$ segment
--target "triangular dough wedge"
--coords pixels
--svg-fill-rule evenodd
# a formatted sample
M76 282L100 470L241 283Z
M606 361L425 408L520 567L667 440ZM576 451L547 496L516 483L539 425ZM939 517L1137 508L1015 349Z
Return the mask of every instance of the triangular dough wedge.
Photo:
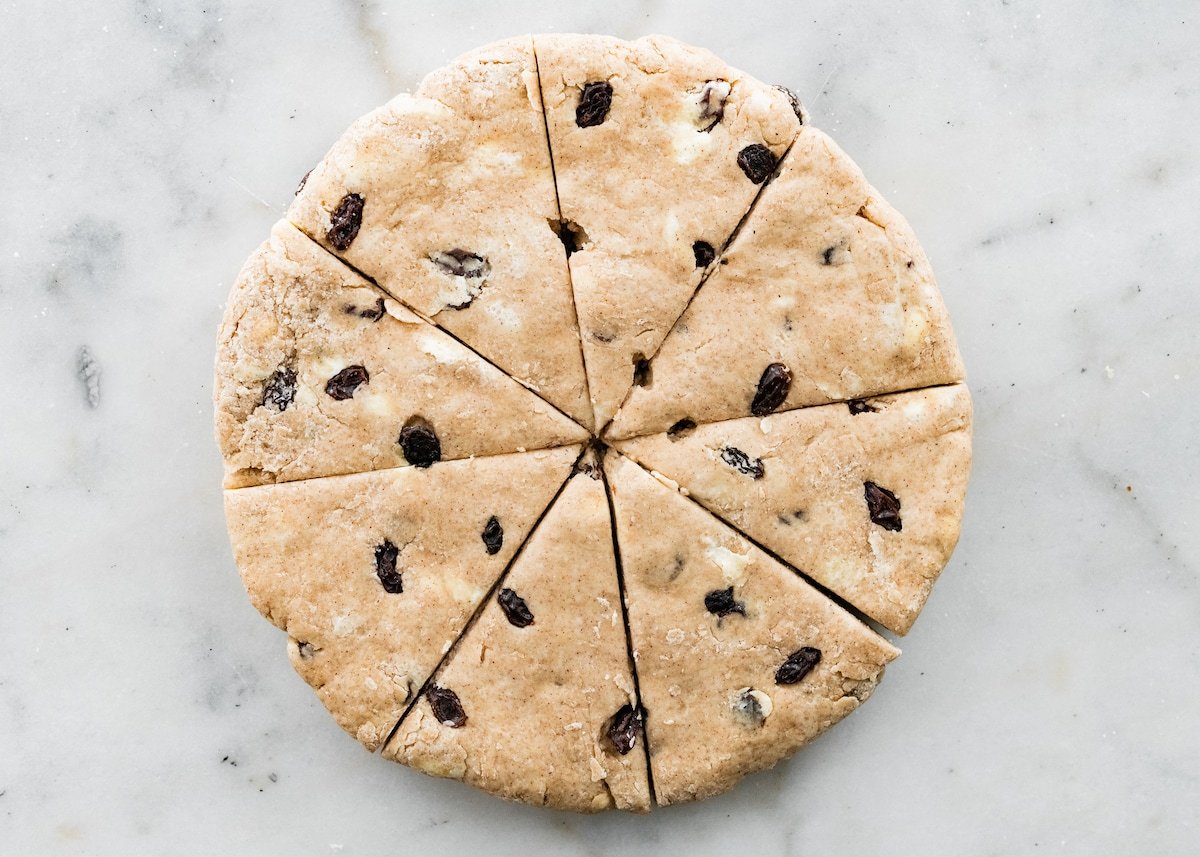
M906 221L869 185L858 168L824 133L805 126L724 258L725 262L696 295L650 365L650 384L633 389L608 433L616 438L662 431L687 418L700 424L763 412L753 406L768 365L781 363L792 376L786 397L775 403L768 394L758 405L779 410L960 381L963 369L946 312L927 260Z
M580 247L569 259L597 428L607 424L633 383L638 361L653 355L680 313L799 128L799 119L787 94L732 68L709 52L658 35L630 42L595 35L547 35L534 38L562 215Z
M901 635L909 630L957 543L971 458L971 401L965 386L953 385L876 398L704 425L684 433L662 434L618 442L618 447L636 460L679 484L691 497L865 613ZM894 510L888 493L900 504Z
M561 449L450 462L428 469L413 467L225 491L226 513L234 554L252 601L264 616L288 633L291 662L339 723L369 749L377 748L442 657L567 477L579 448Z
M637 704L628 656L608 505L598 468L592 466L574 476L529 541L483 612L385 748L385 755L432 774L460 779L500 796L532 804L585 812L611 808L648 811L650 798L641 731L634 718ZM631 725L615 744L608 733L613 725ZM447 717L458 704L466 720Z
M216 432L226 466L226 488L387 468L407 463L400 437L411 420L423 421L438 439L442 460L557 446L586 440L586 431L444 332L396 304L285 221L245 264L232 293L219 336L215 388Z
M531 44L528 36L486 45L428 76L414 95L401 95L354 123L307 178L287 214L302 230L376 280L385 291L440 325L587 427L592 425L565 252L556 231L559 217Z
M873 691L887 664L900 653L894 647L720 521L625 458L610 453L606 463L615 512L631 634L646 720L646 729L657 802L666 805L701 799L725 791L747 774L774 766L859 706Z

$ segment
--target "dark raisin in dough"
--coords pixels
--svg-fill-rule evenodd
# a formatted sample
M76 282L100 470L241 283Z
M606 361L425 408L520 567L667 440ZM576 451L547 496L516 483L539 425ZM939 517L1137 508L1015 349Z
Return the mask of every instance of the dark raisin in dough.
M721 457L724 462L739 472L756 480L764 477L765 469L761 459L757 458L752 458L746 453L735 447L724 447L721 451Z
M289 367L279 367L270 377L265 385L262 403L265 406L271 407L280 412L285 412L295 399L297 379L296 371Z
M330 219L331 224L327 234L327 239L334 248L343 252L349 248L359 233L362 221L364 205L364 198L357 193L351 193L344 196L331 214Z
M730 89L728 82L723 80L710 80L705 83L700 92L699 100L701 108L700 119L702 126L699 130L708 133L723 119L724 108Z
M576 110L576 124L580 127L590 127L602 124L608 115L612 102L613 87L606 81L590 82L584 86Z
M711 244L704 241L696 241L693 245L696 268L704 268L711 264L715 258L715 251Z
M498 602L510 623L516 627L523 628L534 623L534 617L523 598L510 588L502 588L498 595Z
M707 611L721 618L734 613L745 615L745 604L734 599L732 585L726 589L711 591L705 595L704 601Z
M877 412L879 409L861 399L851 399L846 402L849 410L852 415L857 415L870 412Z
M678 421L667 430L668 437L674 439L687 436L697 425L693 420L685 418Z
M390 594L399 594L403 592L403 586L401 572L397 568L397 564L399 553L398 547L389 540L385 540L382 544L376 546L374 550L376 573L384 590Z
M763 417L773 413L786 399L792 383L792 375L787 366L781 363L773 363L768 365L761 375L756 392L751 404L751 413L755 416Z
M399 437L399 442L406 460L411 464L421 468L426 468L441 460L441 450L440 441L432 426L422 421L411 421L402 428Z
M483 277L490 273L490 265L486 257L458 248L435 253L430 256L430 260L448 275L462 277L470 279Z
M383 298L379 298L373 307L361 309L352 305L347 305L344 311L348 314L355 314L362 318L374 321L380 320L386 313L385 303Z
M737 163L749 179L756 184L761 184L769 177L774 170L777 162L775 155L763 144L752 144L742 149L737 156Z
M803 108L800 100L796 93L787 87L780 85L775 85L775 88L783 93L787 98L795 114L801 125L804 124Z
M778 669L775 676L775 683L781 685L793 685L800 681L820 662L822 654L819 649L812 647L803 647L790 655L787 659Z
M456 693L449 689L440 687L435 684L426 689L425 694L435 718L443 725L453 728L460 728L466 723L468 718Z
M734 704L734 711L745 721L751 725L761 727L765 721L766 716L753 688L748 688L739 695Z
M369 381L369 374L365 367L358 365L352 365L343 369L336 374L326 383L325 390L328 395L337 401L351 399L359 386Z
M503 528L496 516L492 515L488 520L481 534L481 537L488 555L494 555L502 549L504 537Z
M900 514L901 502L893 492L870 481L864 481L864 495L872 522L890 531L898 532L902 531L902 523Z
M612 717L607 729L607 737L617 752L622 755L628 754L636 745L637 733L641 724L641 713L631 705L625 704Z

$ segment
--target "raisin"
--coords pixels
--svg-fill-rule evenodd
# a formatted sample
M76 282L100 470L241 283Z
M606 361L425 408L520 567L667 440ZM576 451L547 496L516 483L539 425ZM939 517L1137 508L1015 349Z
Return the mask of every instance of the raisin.
M843 239L836 244L826 248L821 254L822 264L826 266L842 265L849 261L849 242Z
M399 553L398 547L386 538L383 543L376 546L374 551L375 559L376 573L384 590L390 594L399 594L403 592L403 586L401 573L397 568Z
M453 728L460 728L466 723L468 718L456 693L449 689L440 687L434 683L426 690L425 695L430 705L434 717L443 725Z
M485 257L457 248L446 251L436 252L430 255L430 260L448 275L462 277L470 279L486 277L490 272L490 265Z
M742 149L737 156L737 163L749 179L756 184L761 184L769 177L776 167L777 159L770 149L761 144L752 144Z
M721 451L721 458L727 464L739 472L756 480L763 478L765 469L761 459L751 457L746 453L735 447L724 447Z
M488 555L494 555L502 549L504 537L503 528L496 516L492 515L489 519L481 533L481 537Z
M325 387L326 393L335 400L344 400L352 398L359 385L369 382L369 374L365 367L358 365L352 365L343 369L330 378Z
M311 660L319 650L310 643L305 641L297 641L297 649L299 657L303 660Z
M357 314L362 318L374 321L380 320L386 313L385 302L383 298L379 298L373 308L369 309L363 309L357 310Z
M293 402L296 394L297 376L295 370L289 367L280 367L269 378L264 389L262 404L271 407L280 412L284 412Z
M497 599L509 622L515 627L524 628L534 623L534 617L523 598L510 588L502 588L499 592Z
M364 205L363 197L355 193L351 193L344 196L330 215L330 227L327 233L327 239L334 248L343 252L349 248L357 236L361 227Z
M441 448L440 441L432 426L419 418L413 417L401 430L398 441L406 460L411 464L421 468L427 468L441 459Z
M775 85L775 88L784 94L788 100L795 114L801 125L803 125L805 120L804 113L804 109L800 100L796 93L787 87L780 85Z
M806 646L792 653L778 669L775 675L775 683L781 685L790 685L798 683L820 662L822 654L819 649Z
M751 688L744 688L733 702L733 712L750 726L761 727L772 710L770 698L766 694Z
M602 124L605 120L611 107L613 90L611 85L606 81L590 82L584 86L576 110L576 124L580 127L590 127Z
M615 750L622 755L628 754L636 745L638 731L641 725L642 716L640 711L627 703L619 709L612 717L606 730L608 738Z
M688 418L684 418L676 422L668 429L667 433L669 438L674 439L687 436L697 425L694 421Z
M902 531L902 523L900 514L901 502L893 492L870 481L864 481L864 495L872 522L890 531L897 532Z
M792 380L792 375L788 367L781 363L773 363L768 365L761 375L756 392L750 407L751 413L755 416L763 417L772 413L782 405L790 391Z
M701 126L699 130L709 132L722 120L725 103L731 89L728 82L720 79L707 81L700 90L699 97L700 110L699 119Z
M299 195L300 192L302 192L311 174L312 170L311 168L309 171L304 174L297 187L294 195Z
M638 353L634 359L633 386L645 387L650 386L652 378L650 361Z
M704 241L696 241L693 245L696 268L705 268L713 262L715 258L715 251L711 244Z
M732 585L726 589L711 591L705 595L704 602L707 611L721 618L734 613L746 615L744 603L734 599Z
M851 399L847 401L847 405L851 414L856 415L869 412L877 412L879 409L861 399Z

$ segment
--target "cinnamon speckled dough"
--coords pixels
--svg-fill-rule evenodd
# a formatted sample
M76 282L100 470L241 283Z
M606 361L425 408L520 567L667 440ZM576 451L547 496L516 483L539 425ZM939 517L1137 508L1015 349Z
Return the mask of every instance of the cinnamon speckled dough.
M284 221L246 264L231 293L218 343L215 398L217 436L226 464L226 488L385 468L406 463L398 438L408 419L421 416L435 428L445 459L551 447L587 440L587 432L452 338L389 299ZM351 366L362 366L367 375L348 398L335 398L326 390L330 380ZM264 391L281 367L295 372L294 397L290 402L264 401Z
M766 146L776 158L785 153L800 125L786 94L729 66L711 53L659 35L630 42L594 35L538 35L535 44L562 216L580 228L581 248L569 258L596 425L600 428L610 419L632 384L635 361L653 354L699 284L705 268L697 265L694 242L705 241L718 253L761 188L738 166L738 152L751 145ZM611 107L602 123L580 128L575 117L584 86L607 81L612 87ZM702 92L709 81L720 89L707 93L711 110L702 114Z
M691 497L888 628L904 635L911 627L957 542L971 460L971 401L965 386L953 385L876 398L850 406L842 403L704 425L682 435L662 434L619 442L617 447L643 465L678 483ZM891 492L900 500L898 531L873 522L864 492L867 480ZM731 465L726 451L734 448L761 465L762 477L755 479Z
M574 475L501 584L523 599L534 621L523 628L511 623L495 595L434 681L457 695L468 719L458 728L439 722L425 697L408 714L384 754L431 774L458 778L508 799L587 813L612 808L648 812L650 802L645 753L638 733L635 745L623 754L606 738L609 722L623 707L637 705L626 643L607 501L599 473Z
M262 614L288 634L288 650L294 667L312 687L340 725L369 749L376 750L444 654L569 474L579 448L564 449L439 463L428 469L413 467L225 491L226 514L235 557L251 600ZM387 592L378 573L377 549L387 541L394 545L402 592ZM504 531L499 551L489 554L481 534L494 515Z
M384 290L449 331L585 426L592 425L565 252L552 225L558 214L537 80L528 36L486 46L429 75L414 95L401 95L354 123L307 178L287 216L302 230L376 280ZM361 228L348 247L339 250L330 240L331 214L348 193L363 197ZM487 262L466 275L456 275L434 261L453 251L474 254Z
M946 312L927 260L906 222L867 182L856 165L822 132L805 126L724 258L725 262L697 294L651 363L652 385L634 388L608 433L612 437L627 437L665 430L682 418L704 423L747 415L765 367L778 361L790 369L793 384L780 410L963 380L963 369Z
M874 690L887 664L899 654L894 647L717 519L625 458L611 453L605 463L611 487L628 604L630 628L645 715L656 801L664 805L702 799L727 790L745 775L775 765L858 707ZM802 647L820 650L820 662L796 684L778 684L777 671ZM706 596L729 590L736 608L719 615L706 607Z

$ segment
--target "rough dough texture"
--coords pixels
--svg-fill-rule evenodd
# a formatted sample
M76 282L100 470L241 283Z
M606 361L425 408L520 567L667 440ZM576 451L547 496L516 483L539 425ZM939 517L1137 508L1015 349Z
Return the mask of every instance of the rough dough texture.
M957 542L971 458L971 401L964 386L954 385L871 399L851 407L841 403L700 426L682 435L660 434L617 443L618 448L646 467L686 487L689 496L891 630L903 634L909 630ZM864 486L868 480L892 492L900 500L900 531L890 530L871 521ZM759 479L734 466L731 448L762 464Z
M379 746L504 568L571 471L578 447L442 463L427 469L413 467L225 491L226 515L235 557L251 600L263 615L287 633L291 662L341 726L372 751ZM386 592L378 572L377 550L386 541L394 545L402 592ZM501 550L489 555L481 535L493 515L504 529Z
M732 68L711 53L659 35L628 42L604 36L558 35L534 37L562 216L581 228L582 247L569 258L596 425L601 428L609 421L632 384L636 360L653 355L699 284L706 267L697 264L694 242L703 241L719 252L763 185L753 182L738 164L738 152L751 145L765 145L777 159L785 153L800 125L786 94ZM611 107L602 123L584 127L577 125L576 112L584 86L593 82L608 82L612 86ZM702 115L701 94L707 82L729 85L710 95L711 115Z
M628 604L630 629L643 702L656 800L665 805L706 798L726 790L746 774L773 766L855 709L872 693L888 663L899 655L898 650L724 524L623 457L610 454L605 463L612 494ZM804 646L820 650L820 662L797 683L778 684L775 675L789 657ZM739 609L720 616L706 607L706 596L729 589Z
M601 36L554 35L508 39L465 55L352 125L301 185L287 218L251 257L232 290L218 344L214 401L233 551L254 605L287 634L291 661L339 723L369 749L428 773L459 779L507 799L579 812L701 800L788 756L865 701L898 651L857 617L907 633L956 544L970 462L971 407L956 346L929 265L908 226L829 139L811 127L794 94L756 81L706 52L657 35L629 42Z
M429 773L461 779L507 799L587 813L612 808L649 811L650 799L642 738L622 755L606 737L608 725L624 705L637 705L626 643L606 495L598 470L574 475L500 585L524 600L534 622L521 628L509 621L495 594L433 682L457 694L468 719L458 728L440 723L423 697L401 724L384 754Z
M287 214L299 228L378 282L386 292L431 319L588 428L592 423L565 254L553 225L559 219L535 68L528 36L483 47L428 77L414 95L401 95L354 123L310 174ZM348 193L363 198L361 229L343 250L330 241L331 216ZM481 276L456 276L435 262L440 254L458 250L485 258L488 270Z
M696 295L652 362L652 384L634 388L610 429L609 436L620 438L662 431L685 418L699 423L748 416L764 368L782 362L792 373L791 389L780 410L963 380L964 371L946 312L927 260L906 221L879 196L852 161L822 132L805 126L785 159L778 176L767 186L748 221L726 253L722 265Z
M285 222L279 222L270 237L248 260L234 287L219 337L215 393L218 441L226 462L226 488L388 468L407 463L398 439L405 422L417 416L431 424L439 437L443 460L584 442L589 433L455 340L395 303ZM294 398L283 409L263 397L272 376L284 366L295 373ZM332 377L352 366L362 366L369 375L347 398L336 399L326 391Z

